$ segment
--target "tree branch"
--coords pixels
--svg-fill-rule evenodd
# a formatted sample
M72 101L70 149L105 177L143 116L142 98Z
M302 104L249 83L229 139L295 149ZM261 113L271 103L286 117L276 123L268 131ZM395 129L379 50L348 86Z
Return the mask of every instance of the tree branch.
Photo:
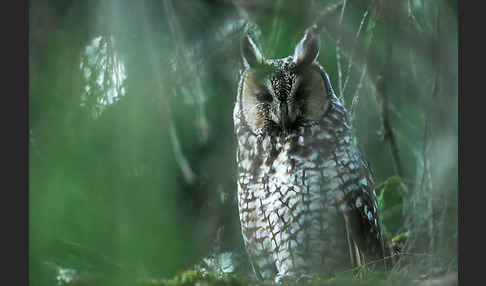
M386 40L385 61L381 73L378 77L377 84L377 89L382 99L381 108L382 130L383 139L388 140L392 154L394 168L396 173L402 178L404 175L402 165L396 141L395 135L390 123L388 94L388 85L389 77L392 65L392 61L393 45L391 39L394 32L394 24L392 20L386 27Z
M344 102L343 86L342 74L341 59L341 47L342 33L339 33L338 40L337 38L336 45L336 56L338 75L338 81L339 95L340 99ZM344 0L341 9L339 20L339 27L342 27L342 23L345 9L347 1L345 0Z

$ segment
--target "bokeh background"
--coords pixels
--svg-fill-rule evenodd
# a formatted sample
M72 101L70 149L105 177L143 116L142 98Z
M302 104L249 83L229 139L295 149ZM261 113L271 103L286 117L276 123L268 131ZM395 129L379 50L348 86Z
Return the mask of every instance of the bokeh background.
M243 247L236 203L236 164L232 114L241 64L239 41L242 34L250 32L267 58L285 57L292 54L305 29L314 22L322 27L319 61L325 68L337 93L351 112L358 141L373 170L385 229L391 248L401 248L392 271L412 277L429 274L432 268L444 273L457 271L458 205L458 98L457 1L436 0L296 1L212 0L102 1L31 0L29 6L29 277L30 285L131 285L138 279L171 277L196 265L206 269L237 275L250 275Z

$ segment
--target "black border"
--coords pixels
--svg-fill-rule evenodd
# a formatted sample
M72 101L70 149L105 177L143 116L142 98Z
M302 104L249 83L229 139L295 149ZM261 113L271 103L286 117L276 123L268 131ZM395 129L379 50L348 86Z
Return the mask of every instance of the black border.
M473 1L458 1L458 104L459 108L458 125L459 130L458 145L459 162L458 175L458 201L459 215L458 226L459 230L458 245L458 270L459 285L484 285L484 277L480 274L484 273L484 237L482 233L484 224L484 205L483 192L484 168L479 164L472 164L470 158L474 158L481 164L483 160L480 152L484 150L485 145L482 141L484 105L482 101L484 86L483 60L485 48L482 44L483 32L483 10L479 6L475 9L470 5L481 2ZM468 66L468 62L477 63L478 69L464 69ZM467 139L465 130L469 130L469 134L475 139ZM470 7L466 15L464 3L468 3ZM467 21L471 24L466 26ZM473 15L475 11L478 15ZM466 39L468 35L470 40Z
M2 192L3 196L2 219L2 244L4 251L2 256L5 265L3 273L7 274L2 279L2 284L9 285L29 285L28 243L29 217L28 197L29 185L29 159L28 155L29 147L29 84L28 80L29 42L29 1L12 1L5 7L1 25L4 32L2 36L3 61L2 66L5 71L2 82L2 121L3 125L2 150L5 158L2 162L4 166L2 173Z

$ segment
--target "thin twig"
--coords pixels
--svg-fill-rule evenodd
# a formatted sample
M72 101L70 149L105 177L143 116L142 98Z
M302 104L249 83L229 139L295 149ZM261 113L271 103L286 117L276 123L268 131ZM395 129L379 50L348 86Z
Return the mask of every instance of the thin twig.
M387 28L386 39L385 62L381 74L378 78L378 82L377 84L378 90L382 98L381 110L382 126L383 130L382 131L384 140L388 140L391 149L394 167L396 173L401 177L403 177L403 170L400 158L396 141L395 135L390 123L388 93L387 86L388 88L389 73L391 69L392 63L392 57L393 47L391 39L392 33L393 33L394 23L388 23Z
M341 47L342 33L340 33L337 40L336 45L336 55L338 74L338 81L339 95L340 99L344 102L343 85L342 75L341 58L341 51L340 53ZM341 10L339 21L339 27L342 27L342 23L345 9L347 1L345 0L344 1Z
M389 118L388 95L387 97L385 78L384 80L382 76L378 85L380 87L382 99L381 112L383 128L383 136L385 140L388 140L391 149L395 171L401 178L403 175L402 166L399 154L395 136L394 132L391 127Z
M170 108L167 103L164 106L169 118L170 131L169 135L171 139L171 144L175 156L179 166L186 181L190 184L194 183L195 179L195 174L190 166L189 162L184 155L180 146L176 130L173 122L172 113ZM181 30L179 23L176 19L171 0L164 0L164 7L168 16L168 20L171 32L177 46L175 50L177 60L181 59L183 61L182 66L187 67L188 60L182 55L181 56L182 47L184 44L182 37ZM201 105L199 115L204 119L204 112ZM195 75L195 83L197 84L199 79ZM173 88L171 93L176 94L175 88ZM196 95L196 102L199 98ZM180 64L177 66L181 66Z
M192 60L185 54L181 52L185 50L186 43L185 43L181 26L176 16L171 0L165 0L164 5L168 18L172 35L175 40L176 48L176 58L181 59L182 63L177 62L177 68L183 67L185 73L188 73L188 67L191 66ZM201 93L202 87L203 85L199 73L192 73L192 80L193 86L192 88L197 108L195 125L199 132L199 140L204 143L208 140L208 133L209 125L204 106L205 101Z
M356 44L358 40L363 26L365 21L366 20L369 13L368 8L363 14L360 24L360 25L354 39L350 57L348 60L348 63L346 77L344 81L343 88L343 93L345 93L346 88L350 78L351 72L352 67L354 62L353 59L355 53L356 45Z
M171 143L176 161L178 164L183 174L185 179L189 184L193 184L196 178L196 176L191 167L188 161L182 152L181 145L178 138L174 124L171 119L169 122L169 128Z
M392 184L399 184L403 183L412 186L417 185L418 183L417 181L409 179L398 177L394 177L392 178L387 180L375 186L375 189L379 189L385 186Z
M413 12L411 1L412 0L408 0L408 17L409 23L413 25L417 30L417 32L422 33L422 28L418 22Z
M399 252L401 253L396 253L379 259L373 260L362 265L351 268L337 273L335 274L340 274L350 272L357 270L362 269L368 266L387 261L387 260L391 260L395 257L400 256L422 256L437 257L437 255L426 253L419 253L403 252Z
M365 77L367 69L367 63L365 63L362 69L362 70L358 84L355 91L353 95L350 109L351 113L351 122L355 123L354 122L355 116L356 116L357 108L359 101L359 94L363 85L363 80Z
M355 115L356 117L357 108L359 101L359 96L361 89L363 85L363 81L366 75L367 71L368 62L366 60L362 68L361 73L358 84L352 98L351 107L350 109L351 113L351 122L354 123ZM363 16L359 29L355 38L355 42L354 42L352 55L349 61L348 69L348 73L344 85L344 90L345 90L348 82L351 69L352 69L353 57L355 53L356 45L358 37L364 23L365 19L369 13L369 9L375 4L373 0ZM374 24L372 24L371 28L367 28L370 34L368 39L365 44L365 56L368 52L369 48L370 48L374 33ZM368 18L368 26L373 20Z
M415 80L417 80L417 72L416 63L414 59L414 55L413 48L411 47L409 47L409 56L411 68L412 75ZM412 7L411 0L408 0L408 27L411 31L413 26L417 21L413 13Z
M428 215L431 219L428 220L429 248L430 252L434 250L436 245L436 230L434 216L435 210L433 202L434 194L433 195L434 189L432 182L432 178L429 159L427 155L431 144L430 142L430 133L431 133L429 113L425 110L424 138L423 149L423 171L421 187L422 193L427 195L427 203ZM439 87L440 67L438 64L435 71L432 93L432 100L436 99ZM439 39L440 32L439 28L440 24L440 6L438 2L435 27L435 42L439 43L440 37ZM436 55L440 55L440 52L436 50ZM438 50L441 46L436 44Z
M346 0L344 0L340 2L335 4L328 7L323 11L316 14L316 18L318 19L316 23L318 30L320 30L327 25L329 19L331 15L339 9L342 8Z

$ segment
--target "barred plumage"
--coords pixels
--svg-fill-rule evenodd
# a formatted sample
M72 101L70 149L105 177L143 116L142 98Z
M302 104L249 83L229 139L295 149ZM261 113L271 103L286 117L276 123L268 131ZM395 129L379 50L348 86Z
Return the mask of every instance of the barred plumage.
M334 93L323 67L316 62L319 44L317 35L310 28L292 56L275 60L264 60L251 38L244 36L242 43L242 53L246 68L242 72L233 116L238 144L237 154L238 172L238 203L242 232L246 248L256 274L263 279L297 279L314 275L326 275L383 256L383 243L372 177L369 167L355 145L346 109Z

